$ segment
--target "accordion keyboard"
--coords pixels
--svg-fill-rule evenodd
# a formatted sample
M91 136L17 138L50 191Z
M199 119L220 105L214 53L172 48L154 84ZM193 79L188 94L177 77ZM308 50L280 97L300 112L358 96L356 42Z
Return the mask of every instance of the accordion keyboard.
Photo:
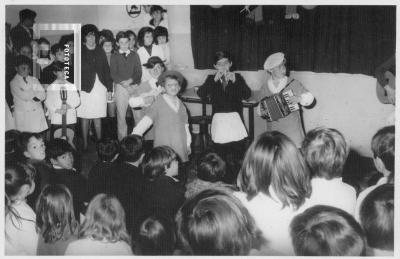
M282 93L282 94L285 99L286 103L287 103L290 110L292 112L300 109L298 103L290 103L289 101L290 97L292 97L294 95L292 91L293 90L289 90Z

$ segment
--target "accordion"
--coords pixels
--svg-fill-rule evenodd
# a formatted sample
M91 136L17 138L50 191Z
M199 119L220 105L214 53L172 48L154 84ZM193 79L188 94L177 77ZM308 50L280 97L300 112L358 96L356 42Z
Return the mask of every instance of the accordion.
M299 110L299 106L296 102L295 104L289 102L290 97L294 95L291 89L286 91L281 91L280 93L270 96L263 98L260 102L260 111L261 117L271 122L287 116L292 112Z

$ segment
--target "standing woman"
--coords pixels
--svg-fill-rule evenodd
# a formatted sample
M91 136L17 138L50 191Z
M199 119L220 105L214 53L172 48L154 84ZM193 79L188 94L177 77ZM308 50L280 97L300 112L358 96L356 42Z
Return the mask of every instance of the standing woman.
M81 118L81 122L83 142L83 147L86 151L88 144L88 133L90 120L94 121L97 139L101 139L101 119L107 116L107 95L111 95L112 89L112 82L105 52L97 44L98 30L96 26L92 24L85 24L81 30L83 43L81 57L81 97L81 104L77 110L78 117Z

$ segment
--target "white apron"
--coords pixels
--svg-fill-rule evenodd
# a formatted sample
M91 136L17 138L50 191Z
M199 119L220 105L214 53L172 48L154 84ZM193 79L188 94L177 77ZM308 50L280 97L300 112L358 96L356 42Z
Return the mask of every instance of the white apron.
M211 129L211 134L213 142L221 144L238 141L242 140L248 136L246 129L238 113L236 112L231 112L229 113L215 113L212 120Z

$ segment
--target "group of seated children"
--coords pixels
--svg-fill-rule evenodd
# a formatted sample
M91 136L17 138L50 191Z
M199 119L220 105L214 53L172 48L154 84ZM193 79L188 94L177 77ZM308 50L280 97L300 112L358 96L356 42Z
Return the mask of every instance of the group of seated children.
M182 161L173 148L163 145L158 146L144 153L143 138L137 135L127 136L119 142L112 139L104 139L98 142L97 148L99 161L91 170L87 178L83 177L76 168L74 159L75 151L68 142L62 139L55 139L45 144L41 135L34 133L9 134L16 137L17 148L5 147L11 152L7 157L5 175L6 206L5 241L6 254L31 255L250 255L352 256L373 255L394 255L394 125L378 130L371 141L376 169L385 176L358 195L352 186L342 182L342 173L349 149L344 137L338 130L326 128L316 128L307 133L300 151L286 135L276 131L263 133L248 148L237 179L237 186L226 182L226 164L220 156L208 152L199 157L193 167L194 175L184 177L179 165Z

